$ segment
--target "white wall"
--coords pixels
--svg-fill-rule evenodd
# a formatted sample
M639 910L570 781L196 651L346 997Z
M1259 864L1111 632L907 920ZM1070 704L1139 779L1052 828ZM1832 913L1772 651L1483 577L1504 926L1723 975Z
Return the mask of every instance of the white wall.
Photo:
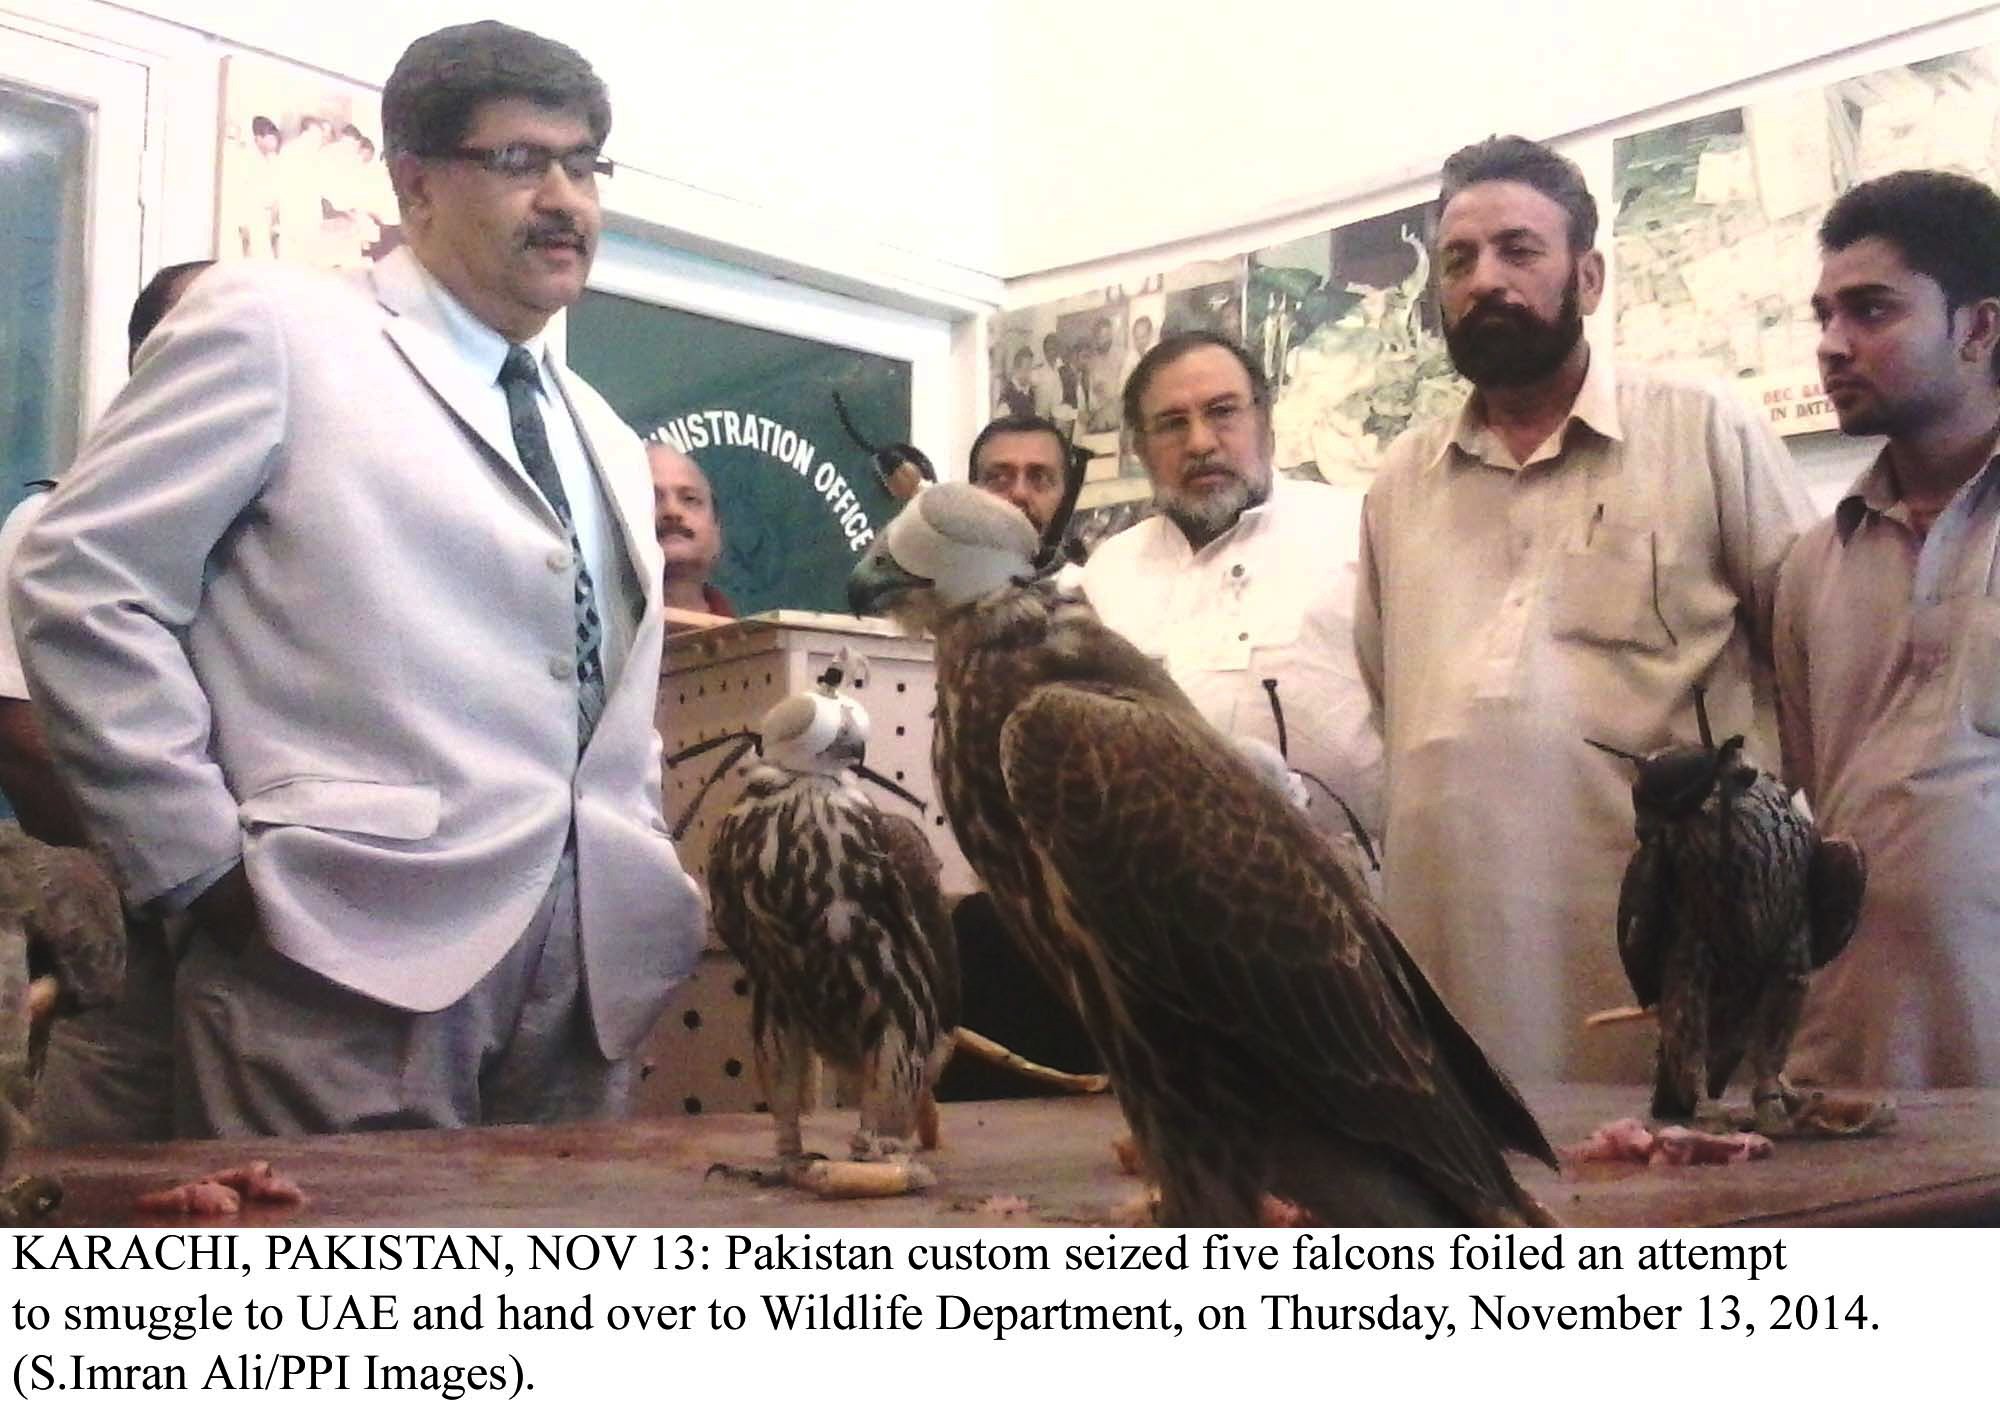
M1166 0L1006 0L1000 29L1005 60L994 96L999 109L1003 273L1010 278L1276 219L1432 173L1451 150L1490 133L1513 131L1545 139L1583 130L1978 7L1963 0L1479 0L1397 4L1286 0L1231 6Z
M733 0L729 4L537 3L518 0L354 0L351 4L307 7L260 0L131 0L129 7L222 40L379 88L409 41L442 25L490 16L569 42L588 57L612 90L615 118L609 153L625 168L606 192L607 204L704 247L820 269L857 287L880 284L907 303L963 312L995 297L998 227L991 112L987 102L988 0L863 0Z

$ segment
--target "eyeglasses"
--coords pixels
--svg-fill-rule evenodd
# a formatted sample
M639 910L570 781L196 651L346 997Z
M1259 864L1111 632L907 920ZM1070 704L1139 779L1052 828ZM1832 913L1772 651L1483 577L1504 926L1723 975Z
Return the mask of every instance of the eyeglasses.
M1162 413L1140 427L1142 432L1150 438L1169 443L1186 441L1196 415L1205 423L1213 435L1220 438L1240 428L1257 403L1227 398L1213 403L1192 414L1180 411Z
M614 171L614 163L602 157L600 147L588 143L561 152L535 143L512 143L497 147L462 146L436 154L438 158L468 161L501 178L519 184L536 184L545 179L551 165L560 165L566 177L578 185L592 184L597 176L610 177Z

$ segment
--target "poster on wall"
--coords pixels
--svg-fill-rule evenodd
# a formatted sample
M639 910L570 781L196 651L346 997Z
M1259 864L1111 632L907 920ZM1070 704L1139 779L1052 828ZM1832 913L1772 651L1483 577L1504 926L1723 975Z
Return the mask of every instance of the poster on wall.
M1832 200L1854 184L1905 168L1950 169L1993 184L2000 175L2000 51L1974 50L1903 65L1621 138L1613 144L1617 345L1625 358L1688 373L1730 380L1782 435L1833 429L1838 423L1820 387L1816 363L1818 332L1808 303L1819 272L1817 228Z
M838 393L860 433L876 444L910 440L911 370L909 363L589 290L568 313L567 358L639 435L671 443L697 461L712 484L724 543L713 582L743 615L778 608L846 612L845 580L866 547L900 506L877 481L870 457L843 429L832 398Z
M290 64L254 56L229 55L224 62L218 179L217 258L278 258L326 268L357 267L382 256L401 242L396 202L383 158L379 93Z
M1132 284L1117 284L995 316L990 327L991 415L1040 414L1054 421L1091 454L1072 532L1086 548L1137 520L1150 510L1150 489L1122 416L1123 384L1140 357L1163 336L1202 328L1239 339L1243 336L1244 263L1240 258L1190 263Z
M1445 349L1440 311L1429 271L1430 204L1398 210L1257 251L1249 255L1247 350L1262 362L1273 392L1274 461L1279 470L1340 485L1366 487L1389 444L1413 421L1452 414L1465 392Z

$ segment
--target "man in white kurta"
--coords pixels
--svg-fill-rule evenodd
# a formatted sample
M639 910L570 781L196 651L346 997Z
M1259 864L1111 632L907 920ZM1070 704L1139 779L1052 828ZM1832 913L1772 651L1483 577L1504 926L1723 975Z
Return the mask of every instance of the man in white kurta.
M1354 656L1352 625L1360 506L1354 496L1329 486L1275 478L1260 369L1224 340L1208 334L1180 334L1157 343L1133 375L1143 394L1131 397L1136 444L1160 495L1221 494L1208 483L1242 483L1242 504L1199 523L1165 509L1098 546L1083 570L1083 590L1105 623L1159 661L1212 725L1227 735L1278 745L1281 714L1289 765L1312 774L1337 793L1372 833L1380 827L1381 748ZM1312 788L1308 810L1330 835L1346 835L1349 824L1329 799ZM1241 403L1241 423L1205 424L1202 406L1219 395L1219 408ZM1155 389L1173 392L1171 405L1155 405ZM1203 371L1199 378L1181 376L1191 366Z
M1781 445L1726 391L1617 370L1580 335L1602 288L1602 258L1590 248L1596 212L1575 168L1545 147L1505 137L1458 154L1447 166L1438 265L1453 356L1477 388L1454 421L1415 427L1392 445L1366 501L1356 625L1361 670L1380 712L1387 755L1386 909L1398 933L1487 1051L1516 1079L1644 1079L1650 1072L1651 1025L1584 1032L1587 1013L1632 1002L1613 937L1620 877L1635 846L1629 765L1588 746L1590 738L1638 753L1697 737L1693 691L1704 688L1718 735L1754 731L1753 679L1766 663L1777 566L1810 510Z

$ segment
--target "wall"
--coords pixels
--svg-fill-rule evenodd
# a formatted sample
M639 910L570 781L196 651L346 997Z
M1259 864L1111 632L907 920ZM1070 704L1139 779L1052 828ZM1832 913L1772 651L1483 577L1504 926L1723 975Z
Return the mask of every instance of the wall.
M998 266L992 123L983 74L938 56L988 51L984 0L871 0L861 5L792 0L740 0L728 5L635 6L591 4L554 8L521 0L365 0L348 7L304 7L237 0L136 0L132 8L240 47L311 65L341 77L379 87L408 41L444 24L493 17L557 37L586 53L611 87L617 117L609 152L625 167L606 200L662 228L739 246L861 281L874 278L952 308L970 308L998 291L990 272Z
M1240 162L1220 150L1216 135L1236 129L1214 127L1207 151L1192 144L1170 154L1178 177L1150 187L1157 200L1138 199L1148 171L1161 171L1137 142L1122 149L1130 159L1116 180L1123 211L1103 218L1133 231L1127 253L1070 263L1008 280L1006 306L1022 308L1117 283L1135 287L1142 278L1186 263L1235 255L1435 198L1438 166L1447 151L1494 130L1520 130L1550 138L1582 166L1604 209L1600 241L1608 256L1614 139L1799 88L1820 85L1897 63L2000 42L2000 6L1906 29L1908 16L1965 8L1951 5L1910 5L1892 21L1843 3L1810 7L1823 13L1823 22L1803 29L1808 49L1818 47L1821 55L1712 91L1682 81L1681 74L1715 73L1716 58L1695 59L1686 33L1672 43L1648 28L1656 18L1644 7L1616 7L1637 26L1634 33L1684 64L1617 65L1638 98L1664 85L1684 96L1651 106L1612 106L1613 116L1589 126L1543 127L1503 119L1532 107L1574 113L1616 102L1586 85L1539 85L1557 94L1533 99L1516 91L1492 94L1494 108L1473 110L1470 97L1432 105L1456 124L1416 171L1379 181L1370 188L1258 220L1231 222L1216 191L1227 191L1234 213L1248 211L1260 188L1267 196L1278 180L1251 156ZM1823 507L1867 464L1880 442L1851 440L1832 432L1790 437L1786 442ZM1617 295L1615 280L1589 329L1595 344L1610 347ZM1761 34L1775 11L1797 15L1808 8L1785 0L1767 0L1745 24ZM1412 110L1405 96L1397 119L1415 131L1442 131L1435 112ZM1242 112L1233 106L1230 119L1244 118L1247 149L1271 137L1263 117ZM1191 237L1144 242L1177 218L1205 221ZM1868 24L1898 32L1848 49L1829 45L1829 39L1866 32ZM1756 61L1741 49L1737 32L1724 25L1723 51L1738 65ZM1586 28L1566 41L1565 52L1585 53L1604 36ZM1485 35L1496 47L1492 67L1504 72L1522 71L1509 57L1501 36ZM1039 259L1069 248L1065 231L1050 225ZM1371 141L1370 153L1407 149L1407 133ZM1308 19L1298 51L1307 53L1325 32ZM1104 193L1098 188L1065 210L1089 209ZM1714 8L1703 2L1665 9L1692 15ZM1448 55L1432 55L1441 76L1454 72ZM1357 127L1375 137L1385 129L1379 117ZM1188 74L1174 69L1168 80L1192 82ZM1312 147L1303 136L1294 136L1295 151ZM1396 80L1407 90L1411 76L1405 67ZM1440 77L1439 92L1456 91Z
M1005 59L994 95L999 114L1003 273L1010 278L1094 260L1110 250L1141 250L1327 206L1432 173L1450 150L1493 131L1547 137L1584 130L1980 7L1961 0L1754 0L1673 0L1665 4L1566 0L1408 5L1327 4L1322 0L1273 0L1245 7L1179 7L1152 0L1009 0L999 27Z
M437 25L490 14L559 35L589 54L610 80L619 107L612 152L625 165L608 196L618 232L926 320L935 332L930 399L920 369L919 422L942 466L958 463L977 423L987 375L979 314L1203 257L1242 251L1429 197L1440 156L1469 137L1500 128L1558 135L1606 187L1610 138L1776 87L1978 42L1993 21L1931 22L1972 9L1961 0L1908 0L1894 8L1855 0L1685 0L1669 5L1546 0L1514 6L1377 7L1271 0L1244 16L1150 0L853 0L739 0L729 5L544 7L517 0L407 0L325 9L236 0L0 0L0 9L82 29L159 60L149 157L160 201L149 213L146 265L207 252L212 236L217 58L234 47L273 54L361 82L379 83L408 39Z

